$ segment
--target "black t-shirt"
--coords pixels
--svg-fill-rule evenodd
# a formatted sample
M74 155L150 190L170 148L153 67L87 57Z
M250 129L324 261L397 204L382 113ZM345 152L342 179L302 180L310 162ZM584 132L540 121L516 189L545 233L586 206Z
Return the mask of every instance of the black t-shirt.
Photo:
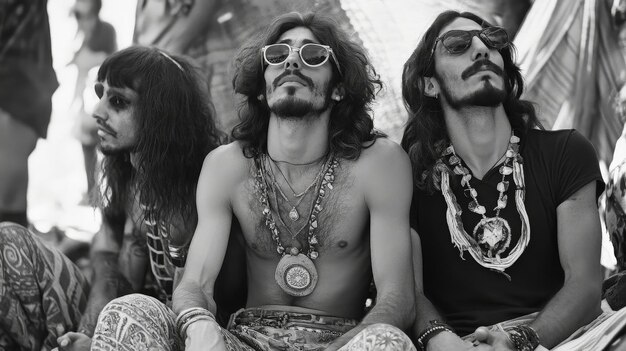
M420 235L422 246L424 287L426 295L452 327L461 335L469 334L479 326L486 326L540 310L563 285L564 275L559 259L557 240L557 207L582 187L592 181L597 181L597 196L603 191L603 185L595 150L588 140L574 130L548 131L532 130L520 141L520 153L523 158L524 176L526 185L525 204L530 223L530 241L526 249L516 262L504 271L511 277L510 282L504 274L482 267L474 260L468 251L463 251L463 258L452 242L446 219L446 203L440 191L430 195L415 189L411 211L411 225ZM486 173L482 181L473 177L470 183L478 193L479 204L486 207L488 217L495 216L494 209L499 193L495 186L503 179L498 166ZM506 176L509 182L507 206L500 212L500 216L508 221L512 234L511 246L501 255L505 258L520 238L521 221L515 202L515 188L512 176ZM450 183L461 210L465 231L471 235L481 216L468 210L469 197L465 196L458 176L451 174Z

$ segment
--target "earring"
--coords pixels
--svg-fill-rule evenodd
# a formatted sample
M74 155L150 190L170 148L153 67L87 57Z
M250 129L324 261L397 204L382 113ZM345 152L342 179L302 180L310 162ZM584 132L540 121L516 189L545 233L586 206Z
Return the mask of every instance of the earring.
M263 94L259 94L257 97L257 100L262 101L264 100L264 96Z
M333 95L331 98L336 101L338 102L342 100L343 97L339 95Z

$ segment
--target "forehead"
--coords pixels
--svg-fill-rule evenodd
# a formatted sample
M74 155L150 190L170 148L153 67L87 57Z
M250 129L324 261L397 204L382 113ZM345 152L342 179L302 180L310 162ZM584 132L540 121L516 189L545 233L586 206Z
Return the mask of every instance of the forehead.
M465 18L459 17L454 20L442 28L438 35L439 36L451 30L474 30L478 29L479 30L483 28L480 25L472 20Z
M286 31L281 35L277 41L277 43L286 43L292 45L301 46L299 45L309 43L311 42L316 43L320 43L319 42L310 29L305 27L296 27Z

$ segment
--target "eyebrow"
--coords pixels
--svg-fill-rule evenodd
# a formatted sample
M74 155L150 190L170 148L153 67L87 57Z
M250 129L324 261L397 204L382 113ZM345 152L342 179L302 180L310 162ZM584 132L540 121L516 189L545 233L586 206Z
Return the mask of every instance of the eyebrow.
M126 87L119 87L111 86L109 85L107 90L109 95L112 94L121 95L128 98L134 98L138 96L139 94L134 90L130 88ZM104 93L104 86L103 82L96 82L94 86L100 88Z
M279 43L283 43L291 45L293 44L293 40L291 39L284 39L278 42ZM311 39L303 39L302 41L302 45L310 43L315 43L315 41Z

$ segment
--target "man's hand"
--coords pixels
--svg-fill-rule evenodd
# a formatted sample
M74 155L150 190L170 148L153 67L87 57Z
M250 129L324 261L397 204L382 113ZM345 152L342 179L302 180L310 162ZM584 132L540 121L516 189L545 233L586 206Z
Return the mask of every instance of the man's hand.
M221 330L217 322L210 320L201 320L193 323L187 328L187 334L185 342L185 351L192 351L209 350L216 351L226 351L224 340Z
M439 333L433 337L429 340L426 346L426 351L453 351L470 350L475 351L488 350L492 349L488 346L490 345L482 344L478 345L477 341L474 345L472 342L463 340L457 335L451 332L445 331Z
M61 336L57 338L58 347L51 351L78 351L83 350L87 351L90 350L91 344L91 338L83 333L73 332L62 333L64 329L60 324L57 328L58 334L62 334Z
M501 330L491 330L485 327L478 327L474 333L475 340L481 343L487 344L491 346L493 351L514 351L515 347L508 336L507 333Z

